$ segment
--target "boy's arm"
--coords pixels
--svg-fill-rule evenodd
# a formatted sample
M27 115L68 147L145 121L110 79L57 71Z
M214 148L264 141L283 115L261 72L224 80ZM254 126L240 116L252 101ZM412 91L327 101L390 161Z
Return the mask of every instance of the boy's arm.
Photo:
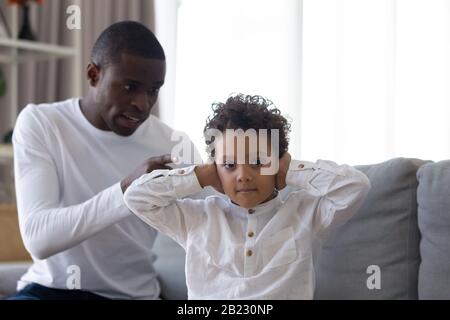
M313 228L318 234L323 234L335 226L343 223L349 219L359 209L366 197L370 189L370 183L367 177L360 171L348 165L338 165L332 161L320 160L314 163L305 161L291 160L286 176L286 184L292 186L303 189L316 196L320 197L316 213L313 219Z
M156 170L137 179L128 187L124 195L124 200L127 207L143 221L161 232L169 236L179 243L184 247L186 242L189 230L200 223L204 216L203 213L204 200L181 199L203 190L194 171L195 166L169 170Z

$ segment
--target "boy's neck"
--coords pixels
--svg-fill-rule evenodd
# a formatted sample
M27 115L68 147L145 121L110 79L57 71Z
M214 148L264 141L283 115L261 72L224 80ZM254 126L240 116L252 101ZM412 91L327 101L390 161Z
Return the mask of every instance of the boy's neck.
M257 206L268 202L272 200L278 196L279 192L276 188L273 193L268 198L262 202L258 204L257 205ZM237 206L241 207L240 205L236 203L230 198L230 201ZM244 208L247 209L251 209L249 208Z

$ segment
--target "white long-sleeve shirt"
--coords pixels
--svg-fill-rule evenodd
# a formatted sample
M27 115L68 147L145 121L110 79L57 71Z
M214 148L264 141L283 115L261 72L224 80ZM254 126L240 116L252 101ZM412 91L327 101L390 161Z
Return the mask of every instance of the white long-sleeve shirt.
M286 178L287 185L296 188L283 202L279 196L267 202L247 210L222 197L212 196L203 200L179 199L202 189L192 167L175 170L159 170L143 176L132 184L125 193L125 203L139 218L177 241L186 251L186 277L189 299L312 299L315 287L313 262L321 241L331 228L348 220L361 205L370 188L369 180L363 173L347 165L339 166L332 162L319 160L315 163L292 160Z
M169 153L176 142L170 141L173 130L151 115L130 137L122 137L110 131L102 131L91 125L81 112L78 99L71 99L59 103L36 105L28 105L19 115L13 135L15 170L15 179L20 229L26 247L35 262L18 283L18 290L32 282L54 288L73 289L79 279L80 289L90 291L110 298L125 299L153 299L159 297L160 289L152 264L155 258L151 248L157 232L132 215L124 203L119 182L149 157Z

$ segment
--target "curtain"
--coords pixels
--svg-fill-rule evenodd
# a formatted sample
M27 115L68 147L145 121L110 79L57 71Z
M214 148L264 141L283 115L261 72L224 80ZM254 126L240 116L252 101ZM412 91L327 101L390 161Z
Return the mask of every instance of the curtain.
M356 164L379 162L394 157L413 157L438 161L450 158L449 94L450 76L450 0L305 0L303 10L303 96L301 126L302 154L310 158L325 157L341 162Z
M271 99L292 122L290 150L294 157L309 160L324 158L342 163L361 164L380 162L395 157L413 157L438 161L450 158L450 107L450 0L308 0L278 1L183 0L179 9L178 31L175 127L187 131L202 150L204 145L201 131L213 101L223 101L231 91L263 95Z
M202 136L206 118L211 114L211 104L216 101L224 102L231 93L240 92L246 94L267 96L285 114L293 119L290 149L294 155L299 155L300 146L300 122L295 119L300 118L301 90L301 0L285 0L281 1L267 0L182 0L179 8L178 15L176 93L173 125L177 129L184 131L189 135L200 151L205 150L205 144ZM201 155L206 158L206 152Z

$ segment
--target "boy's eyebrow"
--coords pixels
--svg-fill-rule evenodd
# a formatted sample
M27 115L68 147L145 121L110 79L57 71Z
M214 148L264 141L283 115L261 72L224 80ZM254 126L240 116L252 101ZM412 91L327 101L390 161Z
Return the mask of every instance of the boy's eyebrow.
M234 159L235 158L234 154L233 156L229 155L223 155L222 160L226 161L224 160Z
M223 155L222 158L217 159L222 161L218 163L225 163L225 162L230 160L234 161L235 159L235 157L230 155Z

